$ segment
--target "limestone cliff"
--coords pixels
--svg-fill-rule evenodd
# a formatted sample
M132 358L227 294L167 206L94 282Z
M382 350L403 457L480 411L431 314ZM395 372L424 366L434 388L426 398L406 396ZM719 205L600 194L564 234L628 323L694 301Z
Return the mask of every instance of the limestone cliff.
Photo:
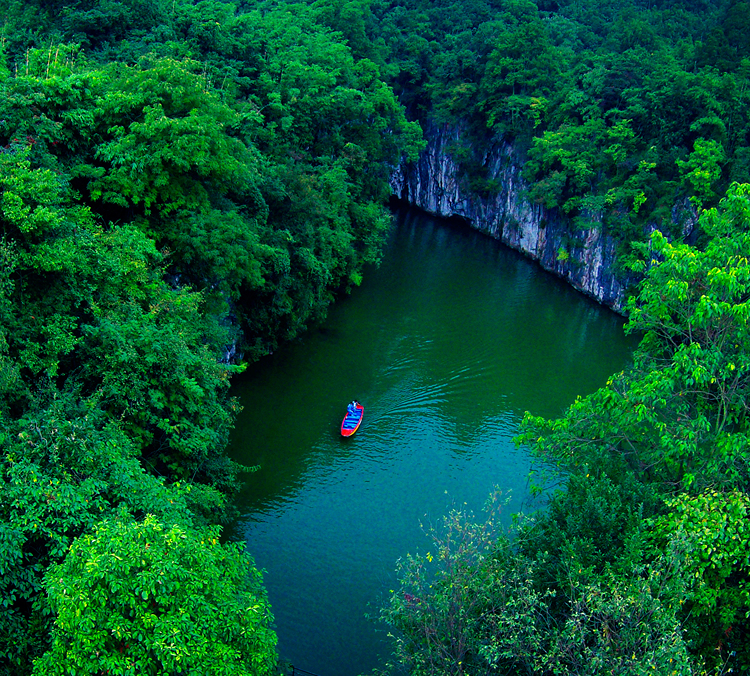
M626 280L619 279L613 272L616 243L611 237L602 234L599 228L576 231L571 229L570 223L555 210L549 210L531 202L525 196L527 187L521 175L521 163L512 146L506 143L497 144L488 151L485 160L489 178L494 179L501 188L497 193L485 198L469 189L448 149L450 144L459 141L460 130L456 127L445 126L425 131L428 143L417 163L399 167L391 176L391 186L395 196L432 214L448 217L459 216L469 221L472 226L537 260L542 267L562 277L576 288L617 311L623 311Z

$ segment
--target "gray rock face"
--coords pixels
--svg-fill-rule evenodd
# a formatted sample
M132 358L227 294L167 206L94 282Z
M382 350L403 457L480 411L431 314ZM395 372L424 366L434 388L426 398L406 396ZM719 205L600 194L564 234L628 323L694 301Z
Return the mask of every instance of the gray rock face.
M614 273L616 242L597 227L584 230L572 230L570 222L557 212L533 203L527 198L527 185L521 176L522 165L511 144L503 143L491 147L485 158L489 177L498 183L501 189L495 194L485 197L469 190L467 181L461 181L460 169L448 151L449 146L459 140L461 131L458 127L445 126L424 131L429 143L416 164L402 165L391 176L391 188L395 196L432 214L445 217L458 216L470 222L473 227L528 255L545 269L563 278L577 289L619 312L624 309L626 280L620 279Z

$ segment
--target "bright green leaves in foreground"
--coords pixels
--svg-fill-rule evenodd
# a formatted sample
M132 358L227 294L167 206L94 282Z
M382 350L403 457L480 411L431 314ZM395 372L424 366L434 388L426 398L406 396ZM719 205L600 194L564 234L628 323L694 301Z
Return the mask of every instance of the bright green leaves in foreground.
M683 571L689 591L687 598L692 612L708 623L716 622L722 629L744 620L750 608L750 495L736 490L725 493L705 491L695 496L683 494L666 501L669 513L653 521L651 536L664 552L672 549L687 548L691 554L686 560Z
M224 622L226 641L237 647L239 673L248 673L248 663L257 665L256 673L263 673L275 645L256 572L234 548L217 547L207 554L201 552L201 546L215 543L217 531L192 531L202 514L221 512L224 497L213 488L225 481L227 461L215 451L194 465L192 479L203 476L211 485L168 485L148 472L139 461L143 442L128 423L112 422L106 408L113 400L99 392L80 401L78 391L58 394L46 405L38 396L33 409L17 421L1 418L0 459L0 603L4 607L0 617L0 664L9 664L15 673L25 673L31 662L48 648L51 628L58 607L50 608L49 583L44 578L48 566L63 562L55 579L67 589L101 584L98 578L79 577L90 568L66 567L77 539L92 531L102 519L110 519L115 530L132 521L134 526L148 512L167 524L178 524L188 535L174 570L158 558L153 563L173 584L191 595L190 603L204 609L199 621L193 621L198 611L179 615L180 651L201 656L204 673L219 673L231 651L206 646L206 640L192 625L204 627L213 641L219 634L214 625ZM75 664L81 673L94 673L95 669L82 668L76 650L93 660L86 647L92 639L79 633L91 624L104 626L101 617L93 614L95 607L84 600L73 608L78 629L67 635L61 627L60 641L70 646L68 653L46 657L41 673L68 672ZM97 610L110 618L118 608L122 618L127 618L131 608L125 600L121 608L115 604L116 591L130 583L125 572L121 580L112 579L108 603ZM103 538L112 559L136 560L125 540ZM245 618L231 603L244 603L246 590L261 610ZM141 652L138 673L150 673L156 663L144 658ZM124 368L120 394L135 383ZM168 593L186 609L190 605L172 588ZM127 366L134 367L144 359L134 352ZM191 564L197 564L189 585L184 579ZM174 553L157 549L151 553L168 558ZM105 641L99 650L103 655L114 644ZM127 421L137 417L137 411L120 417ZM196 390L197 384L186 383L185 390ZM183 431L184 439L197 432ZM211 574L206 583L199 575ZM206 403L212 392L207 386ZM187 457L181 467L190 467ZM212 665L211 659L223 661Z
M750 485L749 438L750 356L750 185L734 185L717 208L703 212L700 223L709 239L703 248L669 242L661 233L653 233L650 247L642 247L644 280L629 306L629 329L644 335L632 369L612 377L604 388L575 402L562 419L547 421L526 415L523 436L541 455L575 473L610 477L627 494L633 494L631 475L659 490L663 496L665 513L648 520L644 537L653 545L641 550L640 561L652 572L656 570L682 593L672 596L686 602L677 612L694 650L711 666L726 658L743 670L750 666L750 657L745 650L750 602L746 581L750 557L747 528Z
M56 615L51 651L35 663L34 674L106 673L121 674L203 674L259 676L270 673L276 662L275 635L269 626L272 620L260 574L238 545L218 543L219 531L213 527L198 531L164 523L150 515L140 523L131 522L125 513L116 519L100 522L91 534L82 536L72 547L64 562L50 571L47 581L50 604Z
M0 461L0 570L0 664L11 664L13 673L22 673L47 646L51 619L42 581L47 567L64 559L72 542L117 508L132 515L144 513L148 510L170 520L187 518L183 491L166 488L161 481L146 473L138 461L138 448L116 423L110 422L95 400L79 401L68 392L45 404L40 401L18 421L1 418Z
M634 370L613 377L605 388L573 404L566 417L552 423L526 418L527 440L538 440L538 449L568 465L601 464L613 471L613 463L624 463L647 477L686 488L718 481L746 488L750 487L746 454L750 376L750 264L750 229L745 219L750 203L750 186L735 186L718 208L704 213L701 222L711 238L704 250L667 241L659 232L654 234L644 267L646 278L637 297L630 304L630 330L644 333Z

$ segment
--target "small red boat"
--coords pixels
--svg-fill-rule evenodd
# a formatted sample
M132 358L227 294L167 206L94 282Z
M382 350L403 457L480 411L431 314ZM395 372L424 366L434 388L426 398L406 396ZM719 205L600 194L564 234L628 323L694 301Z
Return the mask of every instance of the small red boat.
M354 402L356 405L353 410L348 410L341 424L341 435L345 437L352 436L358 429L363 419L364 407L358 402Z

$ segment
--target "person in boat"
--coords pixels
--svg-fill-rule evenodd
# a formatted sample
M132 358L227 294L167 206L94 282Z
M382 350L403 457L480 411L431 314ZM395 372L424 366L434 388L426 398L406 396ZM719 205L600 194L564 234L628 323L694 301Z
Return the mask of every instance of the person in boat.
M357 411L357 407L358 401L354 400L348 405L347 409L349 414L355 414Z

